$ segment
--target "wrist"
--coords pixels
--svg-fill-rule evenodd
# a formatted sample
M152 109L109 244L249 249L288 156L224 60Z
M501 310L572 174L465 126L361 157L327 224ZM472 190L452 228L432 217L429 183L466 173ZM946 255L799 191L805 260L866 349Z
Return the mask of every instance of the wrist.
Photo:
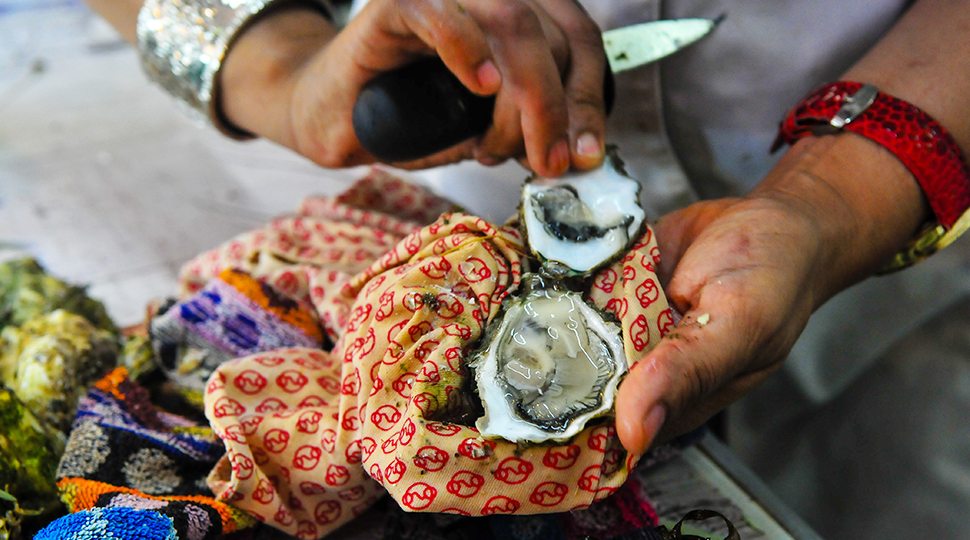
M876 143L852 132L833 136L811 137L798 141L752 194L781 200L806 216L815 229L821 249L816 265L816 308L834 294L880 270L898 251L910 241L931 215L925 199L912 175L896 157Z
M263 14L238 36L229 50L220 73L219 88L219 110L228 123L242 130L288 146L292 146L289 109L295 83L303 67L328 44L337 31L318 9L298 3L288 3Z

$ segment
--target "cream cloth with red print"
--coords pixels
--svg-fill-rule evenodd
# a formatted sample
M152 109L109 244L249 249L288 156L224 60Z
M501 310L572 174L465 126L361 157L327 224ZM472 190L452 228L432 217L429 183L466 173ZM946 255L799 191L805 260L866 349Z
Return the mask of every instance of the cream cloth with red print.
M476 515L553 513L582 508L613 493L623 483L635 461L622 450L610 418L594 421L567 444L522 446L500 440L483 440L473 427L443 421L463 403L470 374L465 363L471 350L508 295L516 292L525 262L523 240L516 228L496 226L473 216L453 212L403 238L384 253L376 253L380 242L366 232L389 239L390 231L356 222L352 224L362 242L344 245L336 234L327 249L348 249L365 244L374 248L371 265L350 278L343 260L334 265L325 258L291 257L315 246L317 236L293 234L294 218L249 235L250 252L236 256L228 245L188 265L189 289L223 264L250 263L247 269L275 284L282 279L292 293L309 297L336 344L333 350L285 349L242 358L222 365L210 378L205 397L206 414L228 451L208 480L216 496L299 538L320 538L360 514L387 492L406 510ZM650 229L625 257L593 278L589 300L621 320L627 357L635 362L674 324L654 270L659 254ZM253 240L274 237L290 239L286 255L261 268L266 243Z

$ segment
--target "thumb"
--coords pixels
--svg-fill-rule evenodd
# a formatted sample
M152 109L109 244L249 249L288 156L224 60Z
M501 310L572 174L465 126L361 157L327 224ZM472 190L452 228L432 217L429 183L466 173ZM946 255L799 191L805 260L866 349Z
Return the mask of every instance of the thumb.
M724 311L719 314L696 310L687 314L673 331L631 369L619 389L616 406L616 426L618 435L624 447L633 454L642 455L656 440L674 436L700 426L710 417L756 385L772 370L772 366L752 371L736 377L742 370L742 362L750 356L744 345L747 340L742 329Z

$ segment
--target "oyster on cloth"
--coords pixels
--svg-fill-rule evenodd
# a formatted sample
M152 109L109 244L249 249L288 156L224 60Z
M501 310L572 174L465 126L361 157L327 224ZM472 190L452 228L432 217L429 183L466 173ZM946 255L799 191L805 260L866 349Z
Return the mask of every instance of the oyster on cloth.
M580 432L589 420L607 413L612 407L618 383L628 366L619 326L606 319L602 313L587 303L579 293L545 283L544 278L534 274L523 277L525 288L520 296L509 300L501 319L493 322L485 341L488 346L476 353L471 362L485 414L475 424L485 438L502 438L515 442L565 441Z
M601 168L592 171L568 174L560 178L531 177L523 187L521 203L521 220L530 248L547 265L557 263L567 268L569 274L588 275L624 252L641 232L645 219L645 212L639 204L639 183L625 174L622 162L611 148Z

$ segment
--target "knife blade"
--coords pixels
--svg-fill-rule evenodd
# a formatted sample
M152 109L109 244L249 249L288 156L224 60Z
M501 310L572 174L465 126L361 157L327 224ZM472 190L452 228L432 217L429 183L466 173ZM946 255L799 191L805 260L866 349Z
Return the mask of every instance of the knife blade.
M453 75L439 58L432 57L380 75L366 84L355 103L352 116L354 130L362 146L379 160L385 162L404 162L426 157L486 131L491 122L495 96L479 96L472 93ZM611 108L614 96L613 74L642 66L668 56L703 38L715 27L720 20L689 18L648 22L605 31L602 36L609 67L604 76L604 96L608 112Z

